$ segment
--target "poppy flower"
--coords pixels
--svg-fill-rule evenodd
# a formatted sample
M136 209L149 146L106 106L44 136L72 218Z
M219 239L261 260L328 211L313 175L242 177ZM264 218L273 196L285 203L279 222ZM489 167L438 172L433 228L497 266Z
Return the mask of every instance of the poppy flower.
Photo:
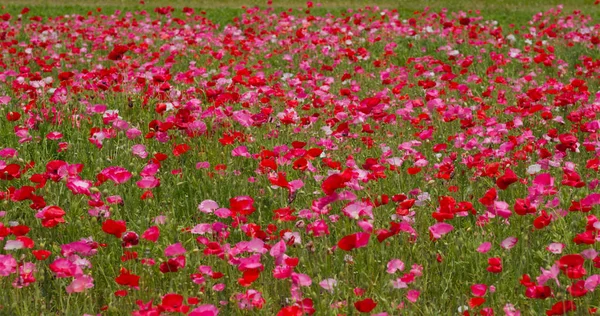
M333 174L324 180L321 186L324 193L328 195L332 194L338 189L345 187L346 180L342 175L338 174Z
M76 277L75 277L71 283L66 288L67 293L71 294L72 293L78 293L83 292L87 289L95 287L93 282L94 280L91 276L87 275L81 275Z
M354 305L357 310L362 313L368 313L372 311L377 305L377 303L370 298L366 298L366 299L359 301L355 302Z
M533 299L545 299L550 297L554 297L552 291L550 287L546 285L536 285L532 283L527 288L525 294L526 297Z
M339 248L346 251L350 251L357 248L367 247L370 238L370 234L361 232L362 233L357 233L346 236L341 239L337 244Z
M487 292L488 286L484 284L475 284L471 286L471 291L474 296L481 297L485 296L486 292Z
M546 214L548 213L544 210L543 209L540 215L541 216L536 217L533 222L534 227L537 229L542 229L550 224L552 219L552 215Z
M475 308L480 306L486 302L486 299L482 297L474 297L470 299L468 304L470 308Z
M102 225L102 229L105 233L113 235L118 238L121 238L122 234L126 232L127 229L125 221L121 220L116 221L111 219L107 219Z
M502 262L501 258L497 257L493 257L488 259L488 264L487 271L493 273L498 273L502 272L503 268L502 266Z
M176 272L185 267L186 263L186 259L184 255L179 255L179 256L171 258L170 258L165 262L161 263L159 267L160 272L165 273L172 273Z
M525 199L517 198L515 201L514 209L515 213L522 216L528 214L532 214L536 213L536 209L535 206L533 206L529 200L530 199Z
M220 313L219 312L218 308L213 305L208 304L199 306L193 310L187 315L190 316L216 316Z
M175 313L184 313L184 314L188 312L190 308L189 306L183 304L184 300L183 296L178 294L173 293L169 293L164 296L163 297L160 305L158 305L159 309L166 312Z
M576 311L576 306L574 302L570 300L565 300L567 301L561 301L554 304L551 309L546 311L546 315L548 316L559 315L563 315L569 312Z
M63 209L57 206L47 206L37 213L36 217L42 219L42 226L45 227L50 228L54 227L60 223L64 223L65 221L63 217L66 213Z
M139 289L139 282L140 276L133 274L128 270L124 268L121 268L119 276L115 277L115 282L120 285L128 286L134 288Z
M131 232L126 232L122 237L122 247L125 248L130 248L139 244L139 236L137 233L133 232L129 231Z
M50 257L51 253L50 251L46 250L32 250L32 254L34 255L36 259L41 261L45 260Z
M580 297L586 295L588 291L585 286L586 281L582 280L580 280L567 287L567 291L574 297Z
M10 111L12 112L7 112L6 117L9 122L13 122L17 121L21 118L21 114L17 112L14 112Z
M113 49L109 54L107 58L110 60L116 61L121 60L124 56L129 50L130 49L126 46L122 45L115 45Z
M570 279L578 279L583 277L587 273L583 265L585 261L584 257L579 254L570 254L562 257L558 260L560 270Z
M252 214L255 210L253 203L254 203L254 199L249 196L239 196L230 199L230 209L234 215L238 215L247 216Z
M443 222L439 222L429 227L430 236L432 240L436 240L440 238L454 229L455 228L451 225Z
M484 205L487 206L489 206L493 204L497 197L497 193L495 188L491 188L485 193L483 197L479 199L479 202Z
M154 243L157 242L157 241L160 236L160 231L158 227L157 226L153 226L149 228L142 234L141 238L142 238L149 241Z
M13 273L17 272L17 267L18 265L16 259L11 255L0 255L0 276L8 276Z
M509 167L505 171L504 175L503 175L496 180L496 184L501 190L505 190L509 187L508 186L518 181L518 177L516 175Z
M292 306L287 306L283 308L278 312L276 316L301 316L304 314L302 310L299 306L294 305Z
M173 155L176 157L178 157L189 151L190 147L189 145L184 143L185 144L179 144L174 147L173 151Z

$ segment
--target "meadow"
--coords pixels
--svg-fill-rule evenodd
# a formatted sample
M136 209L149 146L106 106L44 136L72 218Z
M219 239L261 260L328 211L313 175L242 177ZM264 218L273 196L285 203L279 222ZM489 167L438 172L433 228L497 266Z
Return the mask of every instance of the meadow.
M594 315L600 306L600 263L598 222L600 150L600 5L595 1L443 1L329 1L324 3L297 1L93 1L10 0L0 4L0 282L0 315L279 315Z

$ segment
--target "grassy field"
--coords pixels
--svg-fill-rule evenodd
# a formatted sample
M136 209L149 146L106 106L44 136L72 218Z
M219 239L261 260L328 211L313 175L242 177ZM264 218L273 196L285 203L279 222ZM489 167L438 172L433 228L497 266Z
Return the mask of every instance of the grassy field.
M230 0L214 1L78 1L4 0L0 8L0 196L0 315L163 315L195 311L193 316L246 315L300 316L305 315L458 315L468 309L472 315L530 315L595 314L600 305L600 257L597 252L600 154L600 7L592 1L376 1L368 3L399 12L364 9L365 1L327 1L307 14L305 1L273 1L274 11L242 9L266 2ZM154 13L154 7L175 6L173 16ZM25 5L31 10L22 22L17 17ZM183 7L195 8L195 13L182 13Z
M362 0L345 0L321 1L322 6L313 10L313 14L323 14L327 12L340 13L349 8L358 8L369 5L395 9L407 15L422 10L426 7L436 10L447 9L451 11L460 11L477 10L488 19L498 21L503 24L522 24L528 21L536 13L547 10L558 5L564 5L564 11L569 12L579 10L594 17L600 16L600 8L591 0L555 0L533 1L507 0L453 0L439 1L425 0L421 1L401 0L378 0L366 2ZM31 9L33 15L50 16L75 13L82 14L92 9L99 7L109 14L116 10L127 11L145 10L152 11L152 7L169 5L179 9L187 6L199 10L204 10L215 23L224 24L230 22L232 18L242 13L241 6L266 6L266 1L260 1L252 0L248 1L232 0L215 1L205 0L199 1L195 0L189 1L177 0L169 1L161 0L155 1L151 0L146 1L145 5L140 5L138 1L126 0L110 0L104 1L86 0L82 1L74 0L55 1L51 0L5 0L0 6L4 6L8 12L18 13L25 5ZM274 0L272 6L280 11L290 9L304 9L306 1L291 0L287 1Z

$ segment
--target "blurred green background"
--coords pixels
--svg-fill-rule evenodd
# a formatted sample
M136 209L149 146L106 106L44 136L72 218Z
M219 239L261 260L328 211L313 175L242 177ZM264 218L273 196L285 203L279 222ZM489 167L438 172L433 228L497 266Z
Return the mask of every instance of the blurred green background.
M544 0L540 1L520 0L452 0L440 1L422 0L418 1L404 0L373 0L369 1L361 0L324 0L312 2L316 5L312 10L313 14L323 14L327 12L339 13L350 8L359 8L369 5L384 8L397 9L400 13L409 15L416 11L429 7L435 11L445 8L451 11L467 10L479 11L487 20L495 20L503 24L520 24L528 22L532 15L556 6L562 4L567 12L578 10L595 18L600 17L600 5L595 5L593 0ZM66 14L84 14L101 6L103 14L111 14L116 10L129 11L146 10L150 12L156 7L169 5L175 8L180 9L187 6L198 10L204 10L209 18L219 24L225 24L243 11L242 6L267 6L267 0L146 0L144 5L137 0L5 0L0 2L3 12L18 14L23 7L31 8L30 15L51 16ZM286 9L306 9L306 0L273 0L272 6L279 11ZM322 5L317 7L317 2Z

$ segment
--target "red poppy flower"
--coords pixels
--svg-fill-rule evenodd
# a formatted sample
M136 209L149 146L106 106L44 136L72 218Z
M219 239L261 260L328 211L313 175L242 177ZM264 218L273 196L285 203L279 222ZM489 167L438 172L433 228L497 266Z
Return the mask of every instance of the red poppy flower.
M560 258L559 262L559 267L568 278L573 279L578 279L583 277L586 273L585 267L583 267L585 260L580 254L569 254L571 255L566 255Z
M345 187L346 180L342 175L338 174L333 174L324 180L321 186L324 193L328 195L332 194L338 189Z
M161 304L158 306L160 310L173 313L187 313L190 307L186 305L183 305L184 299L182 295L170 293L165 295L162 300Z
M128 47L123 45L115 45L112 51L109 53L108 58L110 60L116 61L122 59L125 53L129 51Z
M501 258L497 257L493 257L488 259L488 264L487 271L493 273L498 273L502 272L502 262Z
M531 202L527 199L522 199L518 198L515 202L514 211L519 215L523 215L536 213L536 211L537 211L535 207L531 205Z
M21 118L21 114L17 112L7 112L6 117L9 122L13 122L17 121Z
M127 229L125 221L121 220L116 221L111 219L107 219L102 225L102 229L105 233L113 235L118 238L121 238L122 235Z
M474 297L469 300L469 304L468 302L470 308L474 308L479 306L485 303L486 299L482 297Z
M479 202L486 206L490 206L495 201L497 196L497 192L495 188L491 188L485 193L483 197L479 199Z
M287 306L283 308L278 312L276 316L301 316L304 314L303 313L302 309L298 306L294 305L295 306Z
M188 150L189 152L190 146L187 144L178 144L180 145L176 145L173 150L173 155L177 157L178 157L187 152Z
M357 310L362 313L368 313L372 311L377 305L377 303L370 298L368 298L363 300L355 302L354 305Z
M502 190L506 190L507 189L509 185L518 181L518 178L514 172L509 168L505 169L505 174L498 178L496 182L497 186Z
M556 303L552 306L551 310L547 310L546 313L547 316L559 315L563 315L567 313L572 311L576 311L576 307L573 301L567 300L565 301L561 301Z
M580 297L586 295L588 291L585 287L585 282L584 280L580 280L567 287L567 291L574 297Z
M544 299L554 296L550 287L546 285L543 286L532 284L527 287L525 294L526 297L534 299Z
M370 234L362 232L361 233L357 233L346 236L341 239L337 244L339 248L346 251L350 251L357 248L361 248L367 246L370 238Z
M254 199L249 196L237 196L229 200L230 204L230 209L234 215L238 215L247 216L253 213L255 210L254 205L253 207Z
M541 215L534 219L533 224L536 229L542 229L550 224L552 219L552 215L546 214L548 213L544 210L542 210Z
M135 288L139 288L139 282L140 276L133 274L125 268L121 268L120 273L121 274L114 279L117 284L131 287Z
M46 260L51 254L51 252L47 250L32 250L32 254L34 255L36 259L42 261L42 260Z

